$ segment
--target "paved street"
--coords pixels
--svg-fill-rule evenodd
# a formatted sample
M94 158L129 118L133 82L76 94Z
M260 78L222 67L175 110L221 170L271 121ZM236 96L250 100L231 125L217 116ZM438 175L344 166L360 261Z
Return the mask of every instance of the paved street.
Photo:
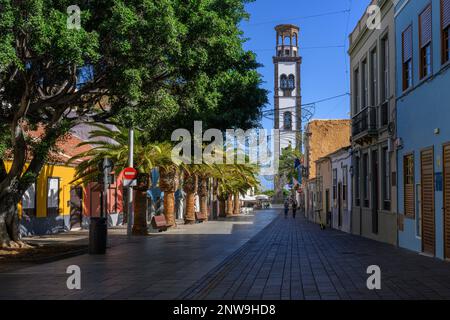
M176 231L162 235L139 238L110 249L106 256L81 256L7 273L0 274L0 298L5 299L203 299L435 299L450 298L450 264L388 245L333 230L321 231L318 226L305 221L302 217L285 219L275 210L258 211L254 216L237 217L230 221L212 221L205 225L183 226ZM82 290L70 291L66 288L66 267L73 264L80 265L82 272ZM382 273L382 291L369 291L366 286L367 275L366 270L369 265L379 265Z

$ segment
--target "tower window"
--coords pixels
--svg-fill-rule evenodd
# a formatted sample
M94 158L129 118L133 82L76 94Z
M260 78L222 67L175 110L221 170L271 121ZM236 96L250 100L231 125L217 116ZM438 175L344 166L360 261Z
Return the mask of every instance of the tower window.
M282 90L284 90L288 89L288 79L286 75L284 73L282 76L281 74L280 81L280 86Z
M292 90L295 88L295 77L292 73L290 76L289 74L288 83L288 87L291 91Z
M284 130L292 130L292 113L288 111L289 112L285 112L283 118L283 126Z

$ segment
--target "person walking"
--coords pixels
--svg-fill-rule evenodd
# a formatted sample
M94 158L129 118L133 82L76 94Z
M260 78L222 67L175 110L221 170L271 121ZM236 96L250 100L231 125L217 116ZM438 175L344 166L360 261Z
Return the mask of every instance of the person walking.
M289 208L289 201L286 197L284 204L284 208L285 218L289 217L288 216Z
M296 198L292 198L292 210L294 220L296 216L297 207L298 205L296 200L294 199Z

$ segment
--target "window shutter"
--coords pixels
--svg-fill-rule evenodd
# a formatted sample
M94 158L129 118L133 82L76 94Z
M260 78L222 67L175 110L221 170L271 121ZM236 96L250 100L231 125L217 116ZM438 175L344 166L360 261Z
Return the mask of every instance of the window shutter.
M403 62L405 62L412 58L412 53L413 49L412 44L412 26L410 26L403 32L402 36L403 54Z
M421 33L420 38L421 44L421 48L425 47L432 39L432 8L430 4L422 13L420 16L420 29Z
M441 0L442 4L441 8L442 14L442 25L444 29L450 25L450 0Z

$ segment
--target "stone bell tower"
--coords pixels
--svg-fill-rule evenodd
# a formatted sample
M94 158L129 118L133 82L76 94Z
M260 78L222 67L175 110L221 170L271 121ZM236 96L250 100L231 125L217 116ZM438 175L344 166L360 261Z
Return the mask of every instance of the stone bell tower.
M302 60L299 54L298 40L299 30L298 26L287 24L275 26L277 39L276 46L276 56L273 57L275 72L274 108L275 112L274 127L280 130L280 148L283 149L290 145L295 148L301 151L302 146L301 123L301 94L300 69Z
M299 39L299 27L289 24L275 26L276 36L276 54L273 59L275 73L274 104L274 128L279 130L279 137L280 155L282 150L290 146L302 152L301 101L301 82L300 78L301 64L302 60L299 54L298 37ZM283 187L289 181L283 181L282 176L275 176L275 192L274 201L279 203L283 201Z

